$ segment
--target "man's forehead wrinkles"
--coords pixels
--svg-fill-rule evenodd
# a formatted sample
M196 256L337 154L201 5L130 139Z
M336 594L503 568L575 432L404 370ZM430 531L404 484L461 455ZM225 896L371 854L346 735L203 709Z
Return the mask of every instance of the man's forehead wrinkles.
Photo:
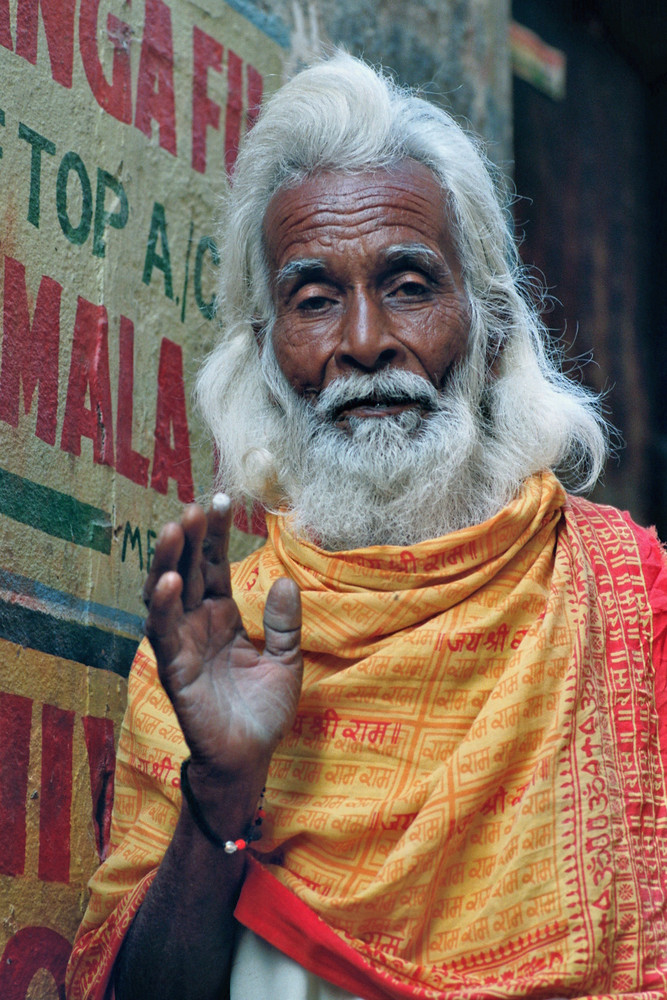
M395 194L386 190L381 192L357 193L348 197L338 194L312 195L301 200L291 199L285 205L285 212L276 220L279 227L288 224L305 228L334 225L346 226L363 224L366 220L375 224L379 218L393 221L403 217L407 222L412 216L421 218L425 215L433 219L434 227L440 220L440 205L417 192L397 190Z
M418 244L429 249L410 264L406 256L406 266L423 267L427 270L458 270L455 246L449 231L450 224L443 187L428 169L418 164L408 162L391 172L352 174L324 173L308 178L296 186L284 188L275 193L266 211L264 228L267 250L276 273L289 277L291 273L281 269L293 259L320 258L330 267L337 266L346 258L346 266L360 266L362 259L375 270L387 264L388 258L382 256L385 248L399 244ZM395 266L402 251L396 250L390 266ZM439 258L439 267L427 255L429 250Z
M366 183L348 189L346 184L327 186L323 183L305 184L278 193L274 206L277 211L273 222L279 226L290 225L327 225L344 216L348 224L367 214L377 215L414 214L440 219L446 203L443 192L431 188L427 191L398 183L391 183L385 178L382 184L376 186L371 179Z
M370 252L373 246L379 247L384 242L390 247L396 247L391 251L395 257L412 252L407 248L413 248L417 254L420 247L422 256L436 255L442 244L442 236L437 220L424 222L423 216L419 218L401 214L381 216L361 211L351 211L335 215L321 213L318 218L312 217L308 222L292 219L288 225L278 225L273 230L274 245L278 251L278 257L284 260L286 256L317 258L319 254L317 248L321 248L323 255L339 246L362 241Z

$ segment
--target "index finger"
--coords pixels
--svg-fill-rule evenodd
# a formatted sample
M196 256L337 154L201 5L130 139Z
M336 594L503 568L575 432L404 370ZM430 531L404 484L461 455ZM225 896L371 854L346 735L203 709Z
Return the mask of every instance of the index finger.
M230 498L225 493L215 493L207 517L207 530L203 545L204 565L205 595L212 596L231 596L230 570L227 556L232 519L232 507Z
M176 570L184 548L184 534L181 525L175 522L168 522L161 530L156 542L147 577L144 584L142 595L145 605L149 604L156 585L162 575L172 570Z

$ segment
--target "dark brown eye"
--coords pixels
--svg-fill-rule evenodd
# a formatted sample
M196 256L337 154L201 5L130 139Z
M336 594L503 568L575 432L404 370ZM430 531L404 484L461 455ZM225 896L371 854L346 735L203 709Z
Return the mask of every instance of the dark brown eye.
M412 297L420 297L428 292L428 287L423 283L412 280L407 280L402 282L395 288L391 294Z
M330 303L332 301L324 296L312 296L304 299L298 304L298 309L301 311L319 311L325 309Z

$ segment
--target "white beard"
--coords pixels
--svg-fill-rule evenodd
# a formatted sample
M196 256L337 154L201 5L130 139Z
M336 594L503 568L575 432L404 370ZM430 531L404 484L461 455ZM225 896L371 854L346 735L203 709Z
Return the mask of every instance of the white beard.
M501 509L516 491L516 480L489 481L483 457L493 438L480 415L480 399L474 399L466 380L466 362L450 373L444 391L438 392L424 377L391 368L371 375L354 375L334 381L311 403L296 394L278 366L268 336L262 355L262 369L280 417L269 446L277 459L278 480L282 489L281 503L288 506L291 529L332 552L378 545L411 545L483 521ZM334 416L347 403L369 396L384 402L416 400L420 407L381 417L351 417L346 428L337 427Z

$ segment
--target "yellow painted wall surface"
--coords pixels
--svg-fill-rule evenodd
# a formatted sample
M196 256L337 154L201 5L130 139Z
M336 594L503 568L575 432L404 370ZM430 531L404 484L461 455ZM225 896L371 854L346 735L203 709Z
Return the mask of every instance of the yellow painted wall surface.
M216 195L227 183L240 133L248 126L259 97L279 84L287 39L285 27L247 2L169 0L0 0L0 713L0 997L5 1000L58 997L67 951L85 906L85 884L104 849L114 740L124 706L127 672L142 622L140 591L160 524L177 514L181 503L209 491L212 465L211 449L190 405L193 374L215 335L212 311L217 255L212 237ZM249 544L237 536L237 553Z

